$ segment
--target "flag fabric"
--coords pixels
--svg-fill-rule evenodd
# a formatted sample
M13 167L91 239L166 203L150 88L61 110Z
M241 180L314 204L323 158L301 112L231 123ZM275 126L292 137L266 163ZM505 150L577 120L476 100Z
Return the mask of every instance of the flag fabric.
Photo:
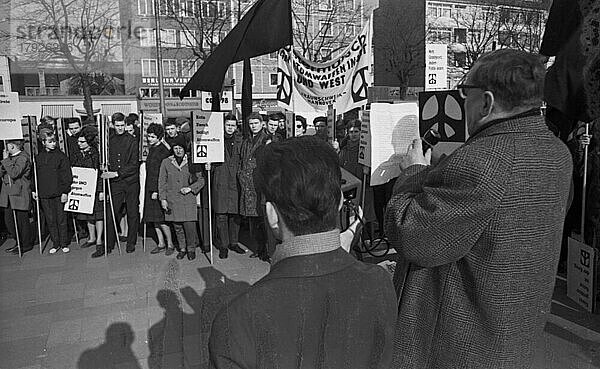
M214 92L221 91L226 72L231 64L250 58L274 52L287 45L292 45L292 33L291 0L258 0L227 35L191 78L181 92L180 96L184 96L191 90L198 90Z

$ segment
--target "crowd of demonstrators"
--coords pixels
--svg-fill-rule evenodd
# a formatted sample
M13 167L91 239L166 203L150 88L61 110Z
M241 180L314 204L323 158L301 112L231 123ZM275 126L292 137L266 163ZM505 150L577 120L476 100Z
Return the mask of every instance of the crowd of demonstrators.
M506 368L529 367L546 322L551 303L571 180L572 160L567 148L548 128L541 114L545 69L538 55L504 48L487 54L479 58L458 88L464 99L469 138L466 143L434 166L430 166L431 150L424 157L420 140L415 140L401 161L402 173L397 181L386 214L386 233L401 259L393 278L400 298L394 353L394 368L426 368L449 367Z

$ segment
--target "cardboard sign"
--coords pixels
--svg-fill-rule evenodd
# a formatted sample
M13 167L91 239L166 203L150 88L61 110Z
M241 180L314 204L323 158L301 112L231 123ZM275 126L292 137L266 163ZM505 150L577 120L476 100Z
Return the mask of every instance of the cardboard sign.
M219 93L220 99L220 111L229 111L233 110L233 96L231 91L224 91ZM202 102L201 109L205 111L212 111L212 93L203 91L201 93Z
M79 167L72 167L73 179L70 192L64 207L65 211L88 214L92 214L94 209L98 171L95 169Z
M0 93L0 140L22 139L23 135L21 125L21 116L19 98L18 93L14 92L10 92L6 93Z
M71 154L68 152L67 137L66 128L63 121L63 118L57 118L55 121L56 130L55 128L57 135L59 149L64 152L68 157Z
M335 137L335 129L336 111L332 105L331 104L328 108L327 115L327 140L330 144L334 141Z
M435 90L440 89L444 90L448 88L448 49L446 44L426 44L426 53L425 57L426 61L425 74L425 90Z
M464 143L467 138L466 122L465 117L464 101L457 90L446 90L442 91L428 91L419 93L419 129L420 135L422 138L426 131L432 128L438 131L441 135L440 142L453 142Z
M193 111L193 142L192 163L217 163L224 162L224 114L216 112Z
M596 260L595 249L570 237L568 240L568 255L567 278L567 296L580 305L589 312L593 312L595 297Z
M147 129L151 123L162 125L163 118L161 113L146 113L142 112L142 130L141 134L142 139L140 141L140 160L144 162L146 161L149 151L149 145L147 139Z
M35 116L27 116L22 118L21 123L23 135L24 144L24 148L27 153L33 158L38 153L37 140L37 125Z
M289 138L294 137L295 128L295 116L293 112L291 111L286 110L285 113L286 120L285 124L286 132L286 137Z
M409 146L415 138L419 138L419 118L418 104L411 102L397 104L381 103L372 103L370 113L369 119L371 123L369 129L370 146L371 176L370 185L372 186L386 183L400 174L400 170L399 159L401 155L405 155Z
M370 111L362 111L361 118L361 128L359 148L358 163L365 166L371 167L371 149L370 120Z

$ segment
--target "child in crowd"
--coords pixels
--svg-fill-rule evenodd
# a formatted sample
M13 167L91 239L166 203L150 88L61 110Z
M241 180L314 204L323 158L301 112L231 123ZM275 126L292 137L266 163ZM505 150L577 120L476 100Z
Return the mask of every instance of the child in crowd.
M57 252L60 247L65 254L70 251L69 247L70 241L67 229L67 219L64 210L64 204L67 200L67 196L71 189L72 178L72 174L70 162L66 155L57 148L57 138L53 131L46 129L42 129L40 133L43 149L36 157L36 174L35 179L38 183L37 190L40 192L35 192L35 186L32 193L34 200L39 201L44 216L50 232L50 235L53 245L49 252L53 254Z

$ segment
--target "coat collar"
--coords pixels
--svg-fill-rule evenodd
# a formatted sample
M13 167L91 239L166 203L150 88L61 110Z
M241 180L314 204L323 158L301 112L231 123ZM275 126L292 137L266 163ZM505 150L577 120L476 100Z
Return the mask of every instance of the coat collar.
M176 168L181 171L183 167L187 165L188 163L187 154L185 154L181 163L181 165L178 164L176 160L174 155L169 156L169 158L171 162L175 167Z
M508 133L529 133L540 132L540 129L545 130L549 130L546 125L544 118L540 113L540 109L533 109L514 116L491 121L481 127L473 134L471 136L468 141L480 137Z

